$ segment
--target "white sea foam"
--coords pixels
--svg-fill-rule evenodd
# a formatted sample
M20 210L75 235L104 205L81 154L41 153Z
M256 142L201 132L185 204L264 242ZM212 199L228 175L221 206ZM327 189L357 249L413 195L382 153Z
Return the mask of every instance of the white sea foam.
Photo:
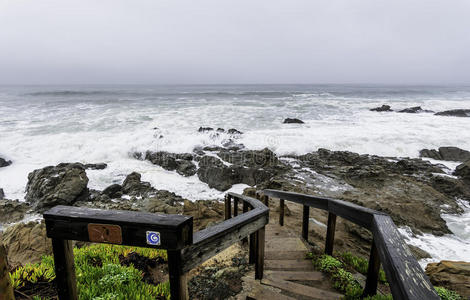
M413 106L439 111L458 108L470 109L470 87L444 88L422 87L274 86L142 87L0 87L0 156L14 161L10 167L0 168L0 185L8 198L23 200L28 173L35 169L62 162L107 163L108 167L103 170L87 170L91 188L102 189L112 183L121 182L129 172L137 171L156 188L170 190L191 200L223 198L223 193L210 188L196 177L183 177L146 162L133 159L130 154L136 151L159 150L182 153L191 152L195 146L220 145L231 136L225 134L215 135L196 132L200 126L235 128L244 132L237 141L250 149L270 148L279 154L302 154L322 148L398 157L417 157L420 149L454 146L470 150L470 118L442 117L431 113L411 114L391 112L370 112L370 108L389 103L396 110ZM433 248L423 247L439 257L468 258L468 252L456 252L447 256L442 252L457 239L467 246L469 238L464 234L457 237L461 231L469 233L468 227L453 228L451 223L470 223L464 215L453 218L447 217L449 227L457 234L439 245L431 241L444 239L425 235L421 240L428 239ZM282 124L283 118L301 118L306 124ZM447 163L450 174L456 163ZM245 186L235 186L234 190L240 191Z

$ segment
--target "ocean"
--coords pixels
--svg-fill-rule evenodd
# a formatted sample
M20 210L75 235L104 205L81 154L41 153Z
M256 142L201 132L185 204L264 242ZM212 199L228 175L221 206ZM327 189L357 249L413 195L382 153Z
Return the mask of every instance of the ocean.
M198 127L235 128L243 132L237 141L250 149L269 148L278 154L301 154L323 148L398 157L418 157L419 149L446 146L456 146L470 151L470 118L436 116L431 113L412 114L391 112L373 112L368 109L387 104L396 110L417 106L436 112L460 108L470 109L470 86L390 86L368 85L202 85L192 86L74 85L70 86L0 86L0 157L14 161L11 166L0 169L0 185L9 199L23 199L28 173L35 169L64 162L107 163L108 167L103 170L88 170L90 188L102 189L113 183L120 183L126 175L134 171L141 173L143 179L159 189L167 189L191 200L221 198L223 193L210 188L195 176L184 177L146 162L133 159L131 154L136 151L151 151L190 152L197 146L220 145L229 137L223 133L217 136L198 132ZM459 216L444 216L454 234L438 238L430 235L414 237L403 227L402 232L409 237L410 241L433 254L433 261L443 258L470 260L470 232L470 210L466 202L461 202L467 213ZM283 119L288 118L300 118L306 124L283 124ZM246 186L237 184L232 190L240 191ZM445 162L449 167L454 168L459 163Z

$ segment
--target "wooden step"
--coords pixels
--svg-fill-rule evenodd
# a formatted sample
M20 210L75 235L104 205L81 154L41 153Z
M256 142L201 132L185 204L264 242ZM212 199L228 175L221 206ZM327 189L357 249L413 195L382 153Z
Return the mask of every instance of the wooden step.
M265 251L265 259L270 260L276 260L289 258L287 259L305 259L307 251L286 251L268 250L270 251Z
M296 299L282 294L278 292L275 292L261 285L262 287L253 292L249 293L246 298L248 300L259 300L263 299L276 300L294 300Z
M343 295L336 293L323 290L313 287L307 286L292 282L283 280L274 280L264 279L260 282L263 284L268 285L279 288L290 293L291 293L303 296L303 298L324 300L329 299L339 299L343 298Z
M304 251L304 253L308 253L308 250L304 243L298 238L281 238L279 239L272 239L266 240L265 245L265 251L279 250L286 251ZM288 259L288 257L285 258Z
M297 259L295 260L265 260L265 264L264 265L266 270L274 270L295 271L314 271L313 263L309 260L303 259Z
M294 280L303 281L322 281L326 278L325 277L321 272L311 271L276 271L268 270L264 272L264 278L269 279L274 281L277 280L285 280L290 281Z

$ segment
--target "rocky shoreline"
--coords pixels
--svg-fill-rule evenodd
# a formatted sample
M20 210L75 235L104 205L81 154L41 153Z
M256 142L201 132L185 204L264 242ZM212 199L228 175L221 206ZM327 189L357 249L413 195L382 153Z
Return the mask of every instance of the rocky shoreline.
M248 150L244 145L237 143L237 136L243 133L235 129L230 129L231 138L224 142L224 146L195 148L192 153L147 152L131 154L136 159L145 160L154 165L183 176L196 176L210 187L224 192L236 184L242 183L253 187L245 189L245 194L253 195L254 191L268 188L333 197L388 213L398 226L408 226L414 234L430 233L438 236L451 233L441 215L445 213L458 214L463 212L456 199L470 201L470 152L454 147L442 147L436 150L423 149L420 153L421 157L462 162L455 171L420 158L401 158L359 154L351 152L322 149L302 155L279 156L267 148L260 150ZM110 209L117 209L190 215L194 217L195 230L205 228L223 220L223 203L218 199L203 199L193 202L167 190L160 190L143 180L138 172L129 173L121 184L112 184L101 191L88 188L87 168L98 170L106 168L106 164L62 163L35 170L28 175L25 202L9 200L0 188L0 223L5 224L18 222L28 215L41 213L58 204ZM6 246L11 268L29 262L37 262L42 254L50 254L50 243L45 236L45 225L40 222L20 223L5 228L0 235L0 242ZM342 220L337 226L339 250L351 250L363 255L368 255L371 238L370 232ZM311 216L319 224L326 223L326 213L314 211ZM321 232L311 232L313 241L321 245L323 236ZM411 247L418 259L430 255L416 247ZM224 129L202 128L198 131L209 134L216 134ZM287 214L292 213L293 219L297 218L297 208L289 204Z

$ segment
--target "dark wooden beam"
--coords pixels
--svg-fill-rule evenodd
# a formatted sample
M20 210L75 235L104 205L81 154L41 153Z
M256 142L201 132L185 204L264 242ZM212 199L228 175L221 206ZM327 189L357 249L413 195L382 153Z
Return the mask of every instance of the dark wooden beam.
M233 216L236 216L234 217L238 216L238 206L239 200L236 196L234 199L234 203Z
M302 236L307 242L308 240L309 220L309 206L305 205L303 205L303 209L302 228Z
M369 261L368 270L367 275L366 282L363 294L364 297L376 295L377 291L378 280L380 268L380 260L377 248L374 239L372 242Z
M255 279L259 280L263 279L264 264L265 236L265 227L261 227L256 233L256 249L255 270Z
M284 224L284 219L285 207L285 203L284 199L280 199L279 210L279 222L280 226L283 226Z
M185 300L189 299L189 296L187 284L187 278L186 274L182 271L183 263L182 259L181 250L167 250L168 258L168 265L170 286L171 300Z
M225 198L225 220L227 220L231 218L231 197L228 193Z
M56 287L59 300L76 300L78 299L75 270L73 252L72 242L69 240L64 240L52 238L52 242L56 280Z
M326 236L325 249L325 254L329 255L333 255L334 239L335 235L336 219L336 215L332 213L329 213L328 216L327 232Z

